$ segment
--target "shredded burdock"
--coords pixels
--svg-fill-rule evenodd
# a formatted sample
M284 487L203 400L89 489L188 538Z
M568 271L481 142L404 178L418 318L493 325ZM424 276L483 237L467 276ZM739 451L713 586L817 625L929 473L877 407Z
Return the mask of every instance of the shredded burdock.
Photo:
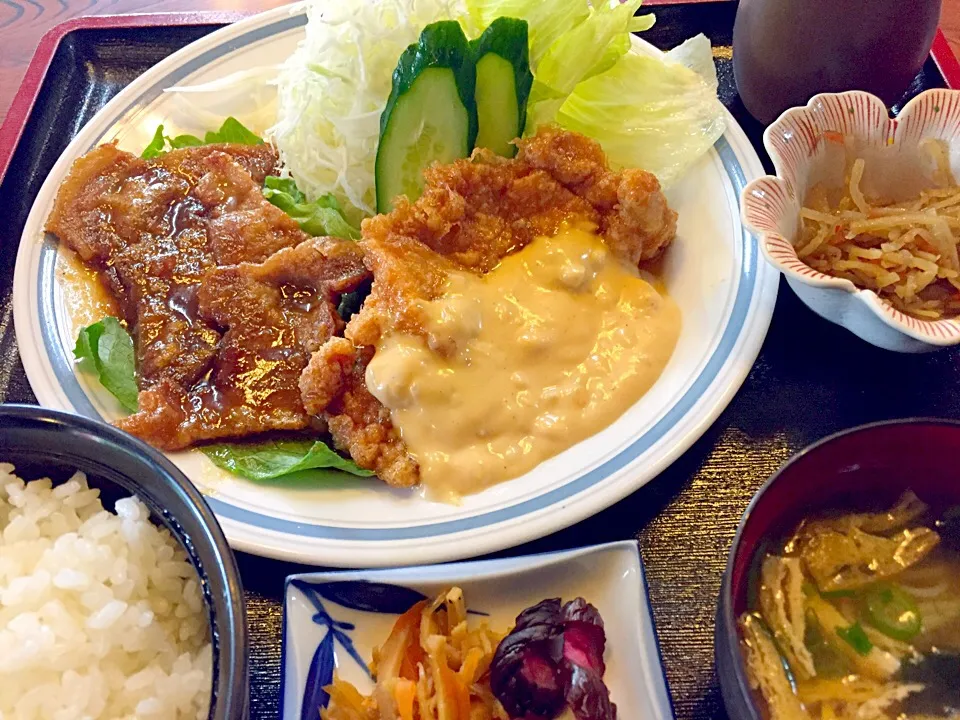
M935 178L937 187L925 190L909 201L893 203L882 199L866 197L861 189L865 165L864 158L857 158L849 169L844 193L838 204L830 202L830 193L821 185L815 186L807 197L801 213L801 228L795 244L799 258L815 270L849 280L859 287L872 290L900 311L919 319L937 320L960 315L960 263L957 246L960 241L960 190L950 170L945 148L939 143L929 143L926 148L933 152L937 167Z
M467 720L507 720L507 715L491 691L489 681L490 666L503 634L492 631L486 622L470 622L461 588L451 588L432 600L419 602L398 619L385 643L375 650L371 668L377 680L372 696L364 696L351 684L337 677L329 689L330 705L319 712L322 720Z

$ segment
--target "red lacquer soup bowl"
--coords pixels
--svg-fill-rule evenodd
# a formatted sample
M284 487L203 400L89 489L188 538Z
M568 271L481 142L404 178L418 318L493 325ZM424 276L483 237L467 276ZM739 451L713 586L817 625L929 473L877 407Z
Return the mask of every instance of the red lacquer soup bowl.
M825 438L795 455L760 489L745 512L733 542L721 588L715 630L715 657L724 701L731 717L740 720L762 720L761 704L748 685L736 619L747 609L756 567L767 551L775 549L803 518L822 509L867 509L891 507L904 490L911 489L924 501L936 508L960 504L960 422L931 419L910 419L866 425Z

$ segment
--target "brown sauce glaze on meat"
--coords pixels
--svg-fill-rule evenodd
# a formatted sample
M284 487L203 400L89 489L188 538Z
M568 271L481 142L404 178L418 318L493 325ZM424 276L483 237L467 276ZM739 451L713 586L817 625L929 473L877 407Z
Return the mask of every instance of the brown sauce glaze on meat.
M355 243L328 238L315 238L276 253L262 264L246 263L209 270L197 294L198 315L223 331L209 374L186 391L166 381L140 394L141 412L119 421L117 426L166 449L180 449L199 441L239 437L261 432L303 430L312 426L299 394L298 381L312 353L344 327L330 298L353 289L367 277L360 249Z
M309 356L341 326L331 301L368 277L355 244L328 239L311 240L288 215L264 200L261 189L266 176L277 170L277 156L272 146L214 145L172 151L154 159L146 160L104 144L77 160L61 188L46 228L97 272L136 338L141 411L117 424L163 449L180 449L202 440L242 436L269 430L305 429L309 425L296 384Z
M77 161L61 187L46 228L99 272L101 280L116 299L137 342L141 388L147 388L163 379L187 386L205 374L216 350L220 333L197 316L196 291L205 271L220 264L263 260L278 249L298 244L307 237L288 216L265 201L259 189L265 176L276 167L276 152L269 146L216 145L173 151L149 162L110 145L100 146ZM237 232L225 224L233 217L240 226L256 212L260 221L253 226L261 239L244 252L238 252Z

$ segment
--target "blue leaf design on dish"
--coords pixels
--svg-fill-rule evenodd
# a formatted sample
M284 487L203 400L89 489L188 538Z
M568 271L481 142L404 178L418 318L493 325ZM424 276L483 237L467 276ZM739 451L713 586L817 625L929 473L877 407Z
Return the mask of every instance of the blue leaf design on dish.
M325 599L350 609L375 613L401 615L418 602L428 599L424 594L410 588L395 585L362 581L341 581L337 582L319 583L311 585L312 589Z
M325 688L333 682L335 664L334 635L333 631L328 631L316 650L308 671L301 712L301 720L315 720L318 716L318 709L326 707L330 698Z
M326 627L327 631L315 653L308 671L301 712L301 720L316 720L319 709L327 706L330 698L325 688L332 683L336 661L335 645L339 643L372 680L372 674L366 662L356 649L348 632L356 629L352 623L337 621L328 613L323 603L324 599L351 610L400 616L418 602L429 599L424 595L413 589L397 585L359 581L341 581L318 583L298 579L290 581L292 586L298 589L317 611L311 618L314 623ZM472 614L486 616L487 613L467 610Z
M336 621L327 612L319 596L316 592L316 586L310 583L295 579L291 584L301 591L318 612L311 618L314 623L328 627L328 631L324 638L323 643L330 637L330 652L335 656L333 644L335 640L341 644L348 653L367 674L372 677L369 667L356 649L351 639L347 633L356 628L352 623Z

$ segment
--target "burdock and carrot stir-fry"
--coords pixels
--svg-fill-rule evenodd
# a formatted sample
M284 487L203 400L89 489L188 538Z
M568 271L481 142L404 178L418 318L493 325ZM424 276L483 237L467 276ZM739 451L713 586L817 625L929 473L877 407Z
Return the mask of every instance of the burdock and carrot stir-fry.
M470 620L462 590L454 587L431 600L419 602L398 619L385 643L374 651L371 668L377 681L370 696L362 694L356 687L338 678L329 689L330 705L319 712L324 720L545 720L563 717L575 720L617 720L617 710L604 683L606 637L599 611L580 597L563 605L560 599L547 599L523 611L516 619L514 628L506 635L492 630L486 622Z

